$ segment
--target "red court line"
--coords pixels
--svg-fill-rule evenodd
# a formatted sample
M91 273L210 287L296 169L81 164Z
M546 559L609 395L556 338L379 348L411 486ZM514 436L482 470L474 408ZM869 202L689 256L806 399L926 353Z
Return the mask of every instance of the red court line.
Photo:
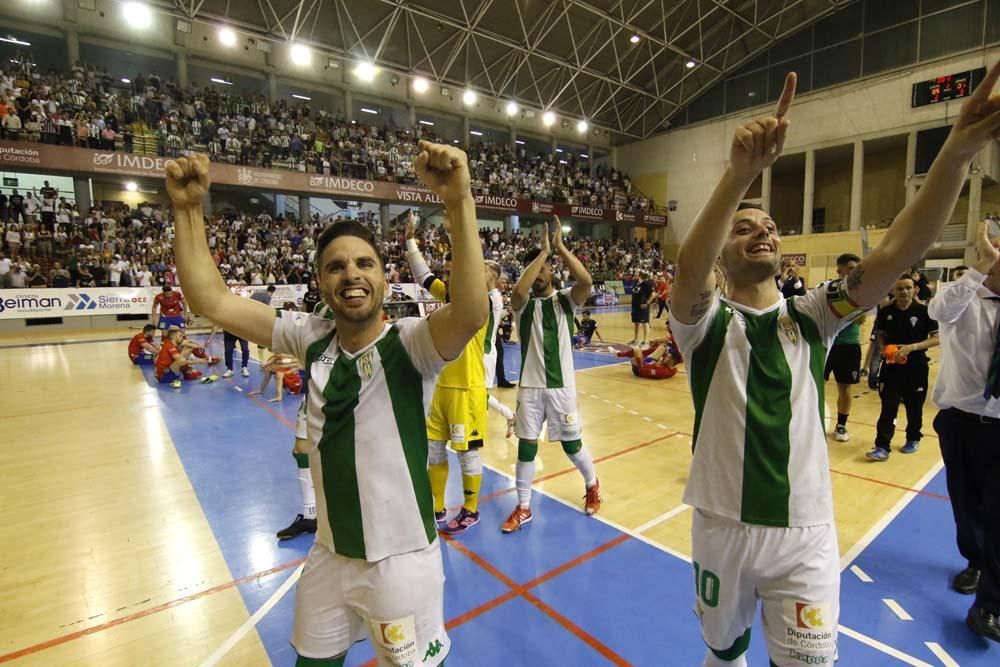
M294 431L296 427L296 425L290 421L282 414L272 409L267 403L260 399L258 395L248 396L249 398L285 425ZM232 385L237 386L231 377L225 380Z
M593 460L595 464L606 461L636 450L641 449L681 434L675 431L666 435L616 451ZM573 466L535 479L535 484L542 482L576 471L577 467Z
M881 485L899 489L916 494L922 495L950 502L949 496L928 491L921 489L917 489L873 478L846 472L830 468L831 472L841 475L866 481Z
M294 568L303 563L305 559L297 559L266 570L256 573L155 606L102 624L64 635L0 656L0 663L8 662L29 655L105 630L202 598L249 582Z

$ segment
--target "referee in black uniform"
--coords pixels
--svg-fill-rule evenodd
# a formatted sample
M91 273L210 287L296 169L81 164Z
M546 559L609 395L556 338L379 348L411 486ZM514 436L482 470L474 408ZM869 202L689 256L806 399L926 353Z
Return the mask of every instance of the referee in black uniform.
M922 434L923 405L926 399L928 386L928 360L925 350L938 344L938 324L928 316L927 306L914 300L915 283L907 273L896 281L893 290L893 302L879 311L874 327L883 345L896 345L899 349L894 358L885 358L880 375L879 390L881 401L881 411L876 427L875 447L865 455L872 461L886 461L889 457L900 401L904 404L907 418L906 441L900 452L913 453L918 449Z
M1000 643L1000 249L1000 237L987 240L987 224L981 222L976 246L977 262L959 280L942 286L929 305L930 312L941 324L941 367L933 397L940 410L934 422L945 463L948 489L956 524L959 551L969 564L953 580L953 588L960 593L977 595L967 615L966 624L979 635Z

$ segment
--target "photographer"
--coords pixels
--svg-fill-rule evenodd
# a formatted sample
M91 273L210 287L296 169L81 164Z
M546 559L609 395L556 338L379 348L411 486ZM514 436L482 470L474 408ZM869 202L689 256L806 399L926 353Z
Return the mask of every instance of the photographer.
M796 262L789 260L785 260L782 264L781 273L775 278L778 289L782 294L783 298L790 298L794 296L804 296L806 292L804 280L800 276L800 267Z

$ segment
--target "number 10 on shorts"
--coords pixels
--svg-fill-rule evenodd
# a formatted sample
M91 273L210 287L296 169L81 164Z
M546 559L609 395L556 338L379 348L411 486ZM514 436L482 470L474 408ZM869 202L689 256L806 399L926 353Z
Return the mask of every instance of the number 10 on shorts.
M693 562L696 592L697 599L707 607L714 608L718 605L719 599L720 580L717 575L709 570L703 570L698 562Z

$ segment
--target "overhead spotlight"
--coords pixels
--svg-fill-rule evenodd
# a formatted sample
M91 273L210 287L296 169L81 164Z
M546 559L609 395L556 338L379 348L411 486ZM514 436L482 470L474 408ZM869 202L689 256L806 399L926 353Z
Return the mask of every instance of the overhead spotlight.
M237 41L237 35L232 29L226 26L222 26L219 30L217 34L219 40L221 44L227 47L231 47L235 45Z
M153 17L149 6L141 2L125 2L122 6L122 14L125 21L129 26L135 29L142 30L148 28L152 25Z
M506 104L505 111L508 116L512 116L516 115L519 110L519 107L517 103L513 101L511 101Z
M8 35L5 37L0 37L0 42L4 42L22 46L31 46L31 43L17 38L12 35Z
M429 126L434 126L435 124L434 122L426 120L419 120L418 123L422 125Z
M548 127L553 125L556 121L556 115L551 111L545 111L542 117L543 124Z
M423 77L417 77L412 80L412 85L414 92L421 94L426 92L429 88L429 82Z
M580 157L583 158L589 159L589 155L587 154L582 153L581 152Z
M589 123L585 120L581 120L577 122L576 128L579 133L586 133L589 128Z
M379 111L375 109L365 107L361 107L360 110L362 112L374 115L378 115Z
M360 81L367 82L371 82L375 79L376 73L376 68L370 61L361 61L355 67L354 72Z
M691 69L695 67L696 66L696 62L692 60L690 60L685 63L686 68Z
M562 231L565 233L567 233L571 232L571 227L568 225L563 225L562 227Z
M470 130L469 134L476 136L483 136L483 132L476 130Z
M300 66L306 66L312 63L312 50L307 46L300 43L295 43L291 45L289 52L290 58L293 64Z
M470 106L476 103L477 95L474 91L470 90L466 90L463 94L462 100L464 104Z
M130 192L136 192L138 189L138 184L134 181L129 181L125 183L125 189Z
M131 82L131 80L127 78L121 78L121 82L126 84L130 84Z
M295 93L293 93L290 97L294 98L307 101L311 101L311 97Z
M630 38L629 42L630 41L633 45L634 44L638 43L641 39L639 35L635 34L633 34Z

